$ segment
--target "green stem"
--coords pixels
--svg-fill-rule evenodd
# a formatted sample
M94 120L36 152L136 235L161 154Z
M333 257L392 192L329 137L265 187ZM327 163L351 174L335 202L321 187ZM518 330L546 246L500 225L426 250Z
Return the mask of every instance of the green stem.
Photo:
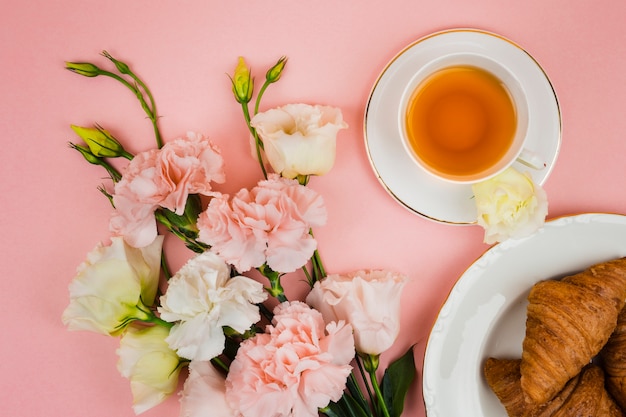
M260 105L261 99L265 91L271 83L266 80L259 91L255 104L254 112L255 116L258 112Z
M229 371L229 367L223 360L218 357L215 357L211 359L211 362L216 366L227 372Z
M272 270L266 263L256 269L269 280L270 284L269 288L266 287L266 291L271 295L276 298L281 302L288 301L283 288L280 281L281 275L280 273Z
M260 304L257 304L262 315L269 321L271 321L272 320L274 315L273 314L266 305L262 303L258 303Z
M137 87L126 80L122 77L114 73L104 70L100 70L100 74L106 76L110 77L118 81L130 89L139 101L144 111L151 120L155 134L157 145L160 149L163 145L161 135L158 127L155 103L152 94L145 84L133 73L129 71L129 74L135 81L145 92L151 102L151 108L146 102L141 91Z
M109 175L112 181L115 183L120 181L122 177L122 174L115 168L107 162L103 160L101 165L101 167L102 165Z
M247 103L242 103L242 109L247 126L252 135L254 139L255 144L256 156L260 165L263 175L264 179L268 178L267 172L264 165L262 156L263 144L260 139L256 130L252 127L250 123L251 119Z
M360 357L358 354L355 359L356 362L359 369L360 374L366 388L368 395L369 398L372 403L374 403L374 396L368 383L367 382L366 374Z
M165 250L162 250L161 263L161 267L164 274L166 280L169 280L172 276L172 275L166 260L166 255Z
M158 118L156 108L156 103L151 92L145 83L138 77L132 72L129 74L143 90L148 97L150 104L150 108L146 112L150 118L152 123L158 148L162 148L163 144L162 138L158 126ZM142 103L145 103L145 99L141 98Z
M379 355L367 355L364 359L365 368L369 375L372 386L376 395L377 403L379 409L382 413L384 417L390 417L390 413L384 400L377 378L376 373L379 363Z
M316 249L313 254L311 258L312 270L312 281L310 281L311 286L316 282L321 280L327 276L327 274L320 255L318 250ZM314 238L313 230L311 228L308 233Z
M137 305L137 309L142 312L146 316L139 318L135 318L138 320L146 323L150 323L163 326L168 328L168 329L174 326L174 323L166 322L168 321L163 320L155 314L153 310L146 306L142 299L140 299Z
M160 325L169 329L173 327L174 325L174 323L168 322L167 321L163 320L155 315L153 315L153 316L150 320L146 320L146 322L152 323L158 325Z
M315 281L311 274L308 270L306 266L307 265L305 265L301 267L302 270L305 275L306 280L310 287L313 288Z

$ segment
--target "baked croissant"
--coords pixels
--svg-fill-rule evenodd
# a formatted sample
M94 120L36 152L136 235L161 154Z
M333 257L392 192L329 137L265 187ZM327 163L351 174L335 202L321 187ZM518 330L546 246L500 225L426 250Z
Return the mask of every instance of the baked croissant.
M626 409L626 308L623 308L618 316L617 325L609 340L601 352L601 357L606 375L606 383L607 389L622 409Z
M530 402L542 404L554 397L564 386L573 377L598 354L609 338L616 325L618 315L624 306L626 298L626 257L595 265L578 274L567 277L559 281L550 280L537 283L532 288L528 297L529 304L527 308L526 333L523 342L520 368L521 376L521 387Z
M624 414L604 388L604 375L602 369L596 365L591 364L586 366L580 373L566 383L563 389L549 401L543 404L536 404L528 403L521 388L520 360L510 360L490 358L485 362L484 371L488 384L505 408L509 417L624 417Z

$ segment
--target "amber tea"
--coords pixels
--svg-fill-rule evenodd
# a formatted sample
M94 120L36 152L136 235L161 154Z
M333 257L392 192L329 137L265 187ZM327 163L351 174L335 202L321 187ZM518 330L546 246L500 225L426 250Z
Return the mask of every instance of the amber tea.
M517 127L517 120L515 104L503 82L488 71L472 66L455 66L442 69L432 74L418 85L408 103L406 114L406 131L408 142L418 158L434 172L444 177L455 179L469 178L487 170L496 164L506 155L514 140Z

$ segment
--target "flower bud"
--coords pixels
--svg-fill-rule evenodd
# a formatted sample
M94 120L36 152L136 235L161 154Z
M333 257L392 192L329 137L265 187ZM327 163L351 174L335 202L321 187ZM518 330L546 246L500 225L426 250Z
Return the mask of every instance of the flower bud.
M97 125L93 128L87 128L74 125L70 125L74 131L89 147L92 154L98 157L117 157L125 155L126 153L124 149L117 139L114 138L109 132Z
M96 66L90 63L84 63L66 62L65 64L67 69L75 73L88 77L95 77L101 74L101 70Z
M125 63L118 60L111 56L107 51L103 51L102 54L104 56L114 63L116 67L121 74L131 74L131 72L129 66Z
M280 78L288 57L282 56L274 66L267 71L266 75L266 79L268 83L272 83L277 82Z
M70 142L69 145L71 148L76 150L90 163L96 165L102 165L102 160L91 152L90 149Z
M253 80L250 71L247 67L243 57L239 57L238 65L235 70L234 75L231 79L233 85L232 87L236 100L240 103L247 103L251 100L253 92Z

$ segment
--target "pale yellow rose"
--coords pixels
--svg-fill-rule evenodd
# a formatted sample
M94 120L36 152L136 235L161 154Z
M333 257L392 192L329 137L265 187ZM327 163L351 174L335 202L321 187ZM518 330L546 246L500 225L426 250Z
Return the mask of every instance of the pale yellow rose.
M126 244L122 237L113 237L109 246L100 244L87 255L87 260L79 266L76 276L69 286L70 303L62 315L62 321L71 330L86 330L104 334L119 335L133 319L146 320L151 318L151 313L145 308L153 303L156 295L160 270L161 251L163 238L158 236L151 245L143 248L134 248Z
M339 130L349 127L345 123L340 109L327 106L300 104L290 104L256 114L249 123L256 129L263 143L265 155L273 170L285 178L294 178L300 175L324 175L331 169L334 164L336 152L336 138Z
M485 229L484 242L490 244L503 241L509 238L520 238L531 234L543 226L548 210L548 203L546 193L540 185L534 183L529 173L521 173L512 167L491 179L472 185L478 214L477 223Z
M131 390L133 397L133 410L139 414L159 404L177 389L180 369L180 358L169 347L165 339L169 333L169 329L159 325L141 328L129 327L120 340L120 347L117 351L119 358L117 366L120 373L126 378L130 380Z
M406 276L395 272L382 270L372 270L370 271L358 271L347 274L331 274L321 281L317 281L306 299L307 303L321 312L326 322L343 320L353 326L356 350L360 354L378 355L390 348L398 336L400 329L400 302L403 288L407 280Z

